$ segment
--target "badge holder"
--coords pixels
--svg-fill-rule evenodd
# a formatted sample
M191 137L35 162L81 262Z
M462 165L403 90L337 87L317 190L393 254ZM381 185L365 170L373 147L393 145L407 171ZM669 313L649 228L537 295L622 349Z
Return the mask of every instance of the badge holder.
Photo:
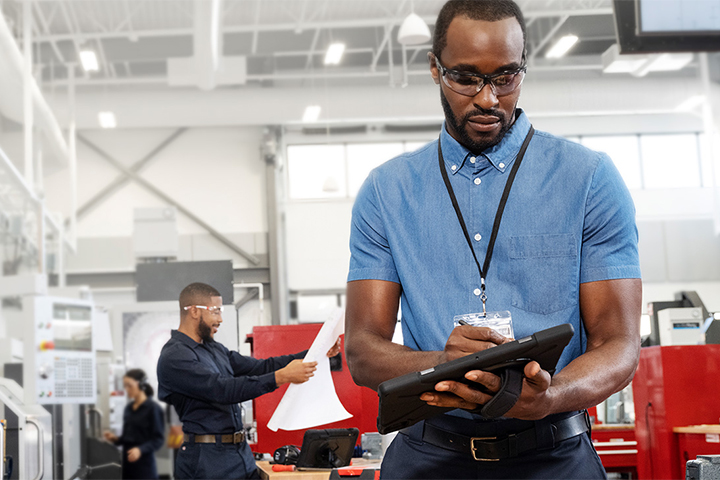
M458 315L453 318L455 327L464 324L477 327L488 327L509 338L514 339L514 334L512 320L510 311L489 311L483 312Z

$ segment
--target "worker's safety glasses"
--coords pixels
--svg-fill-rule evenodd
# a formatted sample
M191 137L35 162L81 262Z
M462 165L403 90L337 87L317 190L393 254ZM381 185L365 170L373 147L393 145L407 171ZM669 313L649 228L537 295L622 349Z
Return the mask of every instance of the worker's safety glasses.
M187 306L183 308L183 309L187 311L191 308L195 308L204 309L208 311L210 313L214 315L218 315L222 314L223 310L223 306L209 306L197 305L193 305L191 306Z
M437 67L445 85L455 92L462 95L472 97L476 95L482 90L485 85L489 84L493 93L496 97L510 94L522 84L527 68L526 64L516 70L506 71L491 75L486 75L449 69L445 68L440 62L438 58L433 55Z

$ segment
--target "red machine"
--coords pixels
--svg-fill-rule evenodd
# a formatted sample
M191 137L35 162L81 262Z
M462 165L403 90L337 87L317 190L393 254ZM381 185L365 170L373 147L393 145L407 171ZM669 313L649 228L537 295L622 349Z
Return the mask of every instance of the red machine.
M314 428L346 428L355 427L359 429L361 434L367 432L377 432L376 422L378 407L378 398L376 392L370 389L358 386L352 381L343 350L342 357L342 370L331 372L339 399L345 408L353 417L343 421L316 427ZM253 333L247 337L252 344L253 357L258 358L265 358L299 352L309 348L323 324L302 324L299 325L253 327ZM272 453L280 446L291 444L301 446L305 430L291 431L280 430L273 432L267 428L267 424L287 389L287 384L275 391L260 397L254 400L254 411L257 422L258 436L258 443L250 446L254 451L260 453Z
M717 377L720 370L720 345L700 345L696 346L655 346L642 348L639 366L633 381L633 391L636 419L635 433L638 444L638 478L643 479L685 479L685 461L679 447L677 434L672 431L674 427L718 423L720 411L717 400L720 396L720 382Z

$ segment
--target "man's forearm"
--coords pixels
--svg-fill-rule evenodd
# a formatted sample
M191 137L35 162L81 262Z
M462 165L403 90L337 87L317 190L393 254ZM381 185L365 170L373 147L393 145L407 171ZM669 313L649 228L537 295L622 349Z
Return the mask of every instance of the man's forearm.
M361 338L355 338L346 334L346 354L348 365L354 381L359 385L368 387L377 390L378 385L384 381L415 371L419 371L442 363L443 352L437 351L417 351L405 346L397 344L380 337L368 336Z
M549 405L547 414L584 409L597 405L614 393L622 389L630 383L638 364L639 352L639 345L635 345L630 339L617 339L606 343L578 357L553 378L549 391Z

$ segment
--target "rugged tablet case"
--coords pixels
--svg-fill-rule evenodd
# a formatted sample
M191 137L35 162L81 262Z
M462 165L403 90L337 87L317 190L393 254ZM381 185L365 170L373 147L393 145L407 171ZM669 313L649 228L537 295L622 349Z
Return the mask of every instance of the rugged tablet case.
M562 324L505 344L500 345L418 372L413 372L381 383L378 389L379 401L378 430L382 435L405 428L425 419L453 410L453 408L430 406L419 398L422 393L434 391L434 384L444 380L454 380L473 385L464 376L469 370L482 370L492 372L510 366L523 366L531 360L537 361L541 367L552 375L555 371L556 365L565 347L573 336L574 330L571 324Z

